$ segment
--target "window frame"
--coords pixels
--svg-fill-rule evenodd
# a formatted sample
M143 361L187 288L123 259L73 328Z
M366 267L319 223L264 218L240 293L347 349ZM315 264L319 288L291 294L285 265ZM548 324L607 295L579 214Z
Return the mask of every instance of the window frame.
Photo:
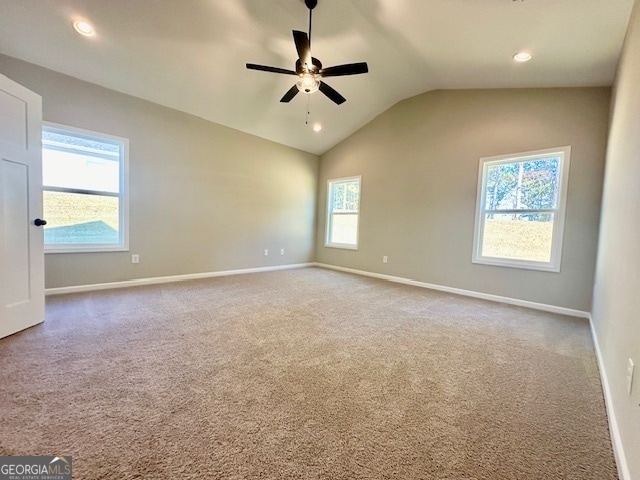
M556 273L560 272L566 212L571 150L570 146L554 148L504 155L480 158L479 163L473 244L472 263L513 268L543 271ZM485 209L488 166L494 165L523 162L553 157L560 156L558 189L556 209L489 210ZM482 252L484 229L486 214L490 212L500 214L523 213L553 213L554 219L550 262L545 262L482 256Z
M359 250L359 229L361 208L362 178L360 174L359 176L355 176L331 179L327 180L327 195L326 212L325 235L325 240L324 247L354 250ZM358 210L354 213L342 213L345 215L357 215L356 230L356 241L355 245L352 244L336 243L330 241L333 226L332 215L335 215L332 211L332 185L342 183L352 182L357 180L359 185L357 203L358 201Z
M119 219L118 232L120 241L116 244L44 244L44 254L71 253L92 253L129 251L129 139L113 135L53 122L42 121L42 130L49 129L71 134L103 140L121 143L121 149L119 179L119 191L118 195L119 201ZM104 194L104 192L60 187L46 187L43 183L42 192L48 191L93 194Z

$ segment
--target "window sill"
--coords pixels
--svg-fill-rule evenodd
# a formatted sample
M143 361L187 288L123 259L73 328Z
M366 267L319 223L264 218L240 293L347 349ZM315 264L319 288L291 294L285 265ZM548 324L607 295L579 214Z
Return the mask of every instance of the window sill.
M356 245L342 244L329 243L325 243L324 247L331 248L343 249L352 250L358 250L358 246Z
M530 261L506 259L487 257L483 257L481 258L476 258L472 259L472 263L486 265L503 267L521 269L543 271L543 272L560 273L560 265L555 265L548 263Z
M99 247L95 247L71 247L67 248L53 247L49 248L45 247L44 254L50 254L83 253L97 253L120 252L128 252L129 250L128 246Z

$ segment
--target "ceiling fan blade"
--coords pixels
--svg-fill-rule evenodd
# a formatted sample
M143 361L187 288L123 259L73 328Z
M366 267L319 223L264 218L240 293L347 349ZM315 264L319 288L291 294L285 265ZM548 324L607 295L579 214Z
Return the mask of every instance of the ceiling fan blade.
M310 44L308 36L306 32L299 31L293 30L293 35L294 41L298 55L302 66L304 67L305 63L309 68L313 67L311 59Z
M345 102L347 100L343 96L334 89L327 84L321 81L319 86L319 90L335 103L339 105Z
M319 71L319 73L322 77L341 76L361 74L368 72L368 66L366 62L360 62L358 63L346 64L324 68Z
M289 102L298 94L299 90L295 84L294 86L290 88L280 100L280 102L287 103Z
M281 68L261 65L247 63L245 68L256 70L270 72L274 73L287 74L296 75L296 72L289 70Z

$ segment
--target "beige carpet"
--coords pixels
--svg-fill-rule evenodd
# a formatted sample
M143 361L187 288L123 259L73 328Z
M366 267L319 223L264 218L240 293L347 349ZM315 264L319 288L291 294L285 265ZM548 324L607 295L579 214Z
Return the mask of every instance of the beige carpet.
M46 323L0 341L0 455L73 454L74 479L445 479L452 480L509 479L617 479L595 356L587 321L314 268L309 268L48 298Z

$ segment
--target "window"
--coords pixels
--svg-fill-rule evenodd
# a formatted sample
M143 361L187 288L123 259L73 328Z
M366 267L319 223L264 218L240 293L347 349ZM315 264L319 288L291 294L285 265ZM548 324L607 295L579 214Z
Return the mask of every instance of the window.
M43 180L43 213L47 223L44 229L45 253L111 251L128 250L128 222L127 175L128 139L48 123L43 126L42 142Z
M360 193L361 176L331 180L328 181L328 208L325 246L339 248L354 249L358 249L358 232Z
M570 146L553 149L480 159L476 218L472 261L476 263L559 272L560 266L570 155Z

